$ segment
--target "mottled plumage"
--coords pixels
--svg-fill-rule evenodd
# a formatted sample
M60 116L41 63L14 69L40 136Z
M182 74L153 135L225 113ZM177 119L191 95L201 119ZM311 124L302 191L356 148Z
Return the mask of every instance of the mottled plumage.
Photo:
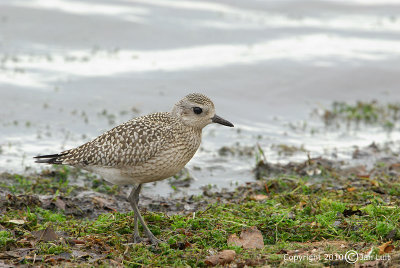
M215 115L214 103L207 97L201 94L192 93L188 95L177 103L176 103L171 112L156 113L135 118L108 131L93 140L73 149L61 152L60 154L46 155L36 157L38 163L45 163L75 166L101 175L108 181L115 184L131 184L136 185L130 196L130 200L135 212L135 224L137 216L145 227L137 208L138 197L142 183L161 180L172 176L182 169L193 156L200 145L202 129L207 125L214 122L233 127L231 123ZM152 242L157 243L156 239L146 227L145 231ZM135 227L135 237L138 237L138 231Z
M94 172L98 171L107 180L116 184L128 184L149 182L167 178L176 174L191 159L201 143L201 130L188 126L183 125L180 121L169 113L156 113L136 118L120 125L106 132L95 139L76 148L62 152L59 156L53 158L53 163L75 166Z

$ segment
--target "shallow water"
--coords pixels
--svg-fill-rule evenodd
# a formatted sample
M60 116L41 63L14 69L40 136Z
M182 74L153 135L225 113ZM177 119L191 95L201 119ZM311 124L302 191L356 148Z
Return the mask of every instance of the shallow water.
M299 153L291 157L281 156L271 146L281 144L303 146L312 155L350 159L353 146L365 146L373 142L381 144L392 140L394 149L398 148L400 138L399 128L388 134L380 128L369 128L356 131L324 129L321 121L309 115L316 108L326 108L334 101L378 100L383 103L400 101L400 16L400 4L396 1L234 1L175 1L147 0L83 1L49 0L19 1L0 1L0 171L21 172L28 167L35 169L42 167L33 163L31 157L38 154L53 153L81 144L117 124L139 115L157 111L168 111L176 101L188 93L195 91L207 94L214 100L219 115L233 122L237 128L231 129L213 125L205 129L202 148L187 166L196 179L187 192L198 192L201 185L212 184L223 187L253 179L252 169L255 163L255 157L232 155L220 156L217 151L224 146L253 146L258 143L264 150L269 161L282 162L307 158L307 153ZM172 190L162 182L157 184L155 193L166 194Z

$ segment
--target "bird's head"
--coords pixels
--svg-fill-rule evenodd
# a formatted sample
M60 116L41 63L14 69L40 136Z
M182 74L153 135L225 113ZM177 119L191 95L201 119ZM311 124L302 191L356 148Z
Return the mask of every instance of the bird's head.
M215 114L215 110L213 102L206 96L202 94L197 93L193 93L186 96L173 106L172 115L179 118L184 124L195 128L202 129L207 125L211 123L216 123L231 127L235 126L228 121L220 117Z

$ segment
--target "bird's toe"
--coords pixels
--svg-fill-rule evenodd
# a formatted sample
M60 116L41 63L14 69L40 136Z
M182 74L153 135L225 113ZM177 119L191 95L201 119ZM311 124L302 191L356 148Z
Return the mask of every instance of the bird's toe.
M163 240L158 239L155 237L150 237L149 239L152 245L153 244L155 246L157 246L164 241L161 241Z
M142 239L139 235L134 235L133 241L135 242L133 243L139 243L143 241L143 237Z

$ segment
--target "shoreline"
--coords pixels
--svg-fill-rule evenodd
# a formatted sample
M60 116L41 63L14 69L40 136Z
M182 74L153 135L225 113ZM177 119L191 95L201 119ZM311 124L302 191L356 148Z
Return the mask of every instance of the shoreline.
M233 250L236 256L231 262L241 267L243 263L251 266L266 265L285 267L294 263L302 265L310 262L310 258L302 257L306 255L339 256L349 250L357 250L361 255L372 251L377 254L375 259L387 265L397 263L397 250L389 249L385 260L376 250L387 241L397 249L400 239L396 219L400 217L400 162L397 157L388 155L375 163L373 169L367 169L363 166L344 166L342 162L316 158L297 163L272 164L260 159L255 169L258 180L236 187L233 191L213 189L205 186L202 194L179 197L150 197L145 194L141 196L140 207L153 232L166 242L156 250L144 242L135 245L131 243L133 214L125 195L128 189L113 187L82 172L65 168L50 169L37 176L25 177L18 175L2 174L0 206L0 232L8 237L0 241L0 262L11 267L19 262L34 265L63 265L67 263L78 265L106 265L119 266L132 264L149 266L178 265L202 266L207 264L210 256L226 249ZM228 244L230 235L239 233L253 226L259 230L263 238L263 246L258 249L246 249ZM91 188L68 185L68 178L74 177L92 180ZM311 261L316 264L332 265L337 262L346 265L346 260L313 257ZM41 230L54 233L55 238L45 241L35 239L34 234ZM362 158L369 153L378 153L378 148L372 145L356 154ZM107 246L106 255L92 246L101 241L115 248ZM26 247L24 241L31 241L31 249L23 256L16 253ZM359 261L365 264L372 258ZM127 251L131 252L128 256L123 253Z

